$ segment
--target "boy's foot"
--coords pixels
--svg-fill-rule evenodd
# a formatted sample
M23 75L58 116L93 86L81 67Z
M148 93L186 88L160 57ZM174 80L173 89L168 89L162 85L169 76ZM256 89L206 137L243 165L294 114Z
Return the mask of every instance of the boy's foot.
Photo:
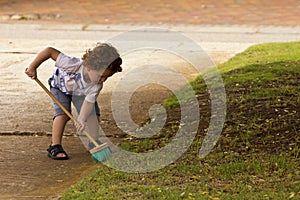
M88 147L88 151L96 147L95 146L92 142L91 142L89 142Z
M50 145L48 149L47 148L48 154L48 156L53 159L56 160L65 160L69 159L69 158L67 154L64 150L60 144L56 144L58 145Z
M89 151L94 148L97 147L91 142L89 142L88 145L88 151ZM97 139L94 141L96 141L98 145L99 145L103 144Z

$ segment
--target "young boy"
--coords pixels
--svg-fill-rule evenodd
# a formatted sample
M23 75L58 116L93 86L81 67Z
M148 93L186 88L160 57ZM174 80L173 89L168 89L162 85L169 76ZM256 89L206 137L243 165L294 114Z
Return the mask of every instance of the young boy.
M62 103L69 112L71 112L71 101L76 108L79 114L75 126L79 133L85 129L85 121L90 129L98 130L98 117L100 114L100 110L97 103L97 98L105 80L117 72L123 71L121 67L122 61L119 54L115 48L109 44L103 43L98 43L95 48L87 50L82 59L68 56L56 49L49 47L41 51L25 71L28 76L33 79L37 79L37 68L45 61L51 57L55 62L55 70L53 76L49 79L50 89L51 93ZM69 158L67 154L62 147L62 138L65 126L69 118L58 105L54 103L55 114L53 119L52 136L52 142L48 149L47 149L49 157L56 160L65 160ZM97 137L97 131L94 130L93 137Z

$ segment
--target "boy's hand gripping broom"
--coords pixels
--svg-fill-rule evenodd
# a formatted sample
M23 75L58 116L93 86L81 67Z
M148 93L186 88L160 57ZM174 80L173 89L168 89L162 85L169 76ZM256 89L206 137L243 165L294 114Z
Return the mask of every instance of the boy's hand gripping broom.
M97 162L101 162L107 159L111 154L111 152L107 143L105 143L100 145L92 138L88 132L84 130L83 132L88 138L95 146L96 147L88 151L92 154L92 159ZM37 77L35 80L43 89L52 99L65 113L72 121L74 123L76 123L76 121L74 117L72 115L56 98L40 81Z

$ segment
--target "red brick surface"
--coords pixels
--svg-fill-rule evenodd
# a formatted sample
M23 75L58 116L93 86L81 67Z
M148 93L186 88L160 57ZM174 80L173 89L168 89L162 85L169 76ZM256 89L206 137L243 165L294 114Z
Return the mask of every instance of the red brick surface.
M271 25L294 26L300 25L300 0L229 0L143 0L145 1L137 0L16 0L12 1L8 0L0 0L0 15L23 14L60 14L60 19L40 19L39 22L73 23L96 24L149 24L153 25L162 24L183 24L198 25L207 24L230 25Z

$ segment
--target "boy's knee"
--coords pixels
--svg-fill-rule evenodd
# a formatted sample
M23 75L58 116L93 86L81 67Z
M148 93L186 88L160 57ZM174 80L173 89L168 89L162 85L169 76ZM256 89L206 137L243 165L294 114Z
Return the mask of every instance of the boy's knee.
M70 119L71 118L67 116L69 115L63 114L60 115L56 116L55 115L54 119L57 118L64 121L69 121Z

